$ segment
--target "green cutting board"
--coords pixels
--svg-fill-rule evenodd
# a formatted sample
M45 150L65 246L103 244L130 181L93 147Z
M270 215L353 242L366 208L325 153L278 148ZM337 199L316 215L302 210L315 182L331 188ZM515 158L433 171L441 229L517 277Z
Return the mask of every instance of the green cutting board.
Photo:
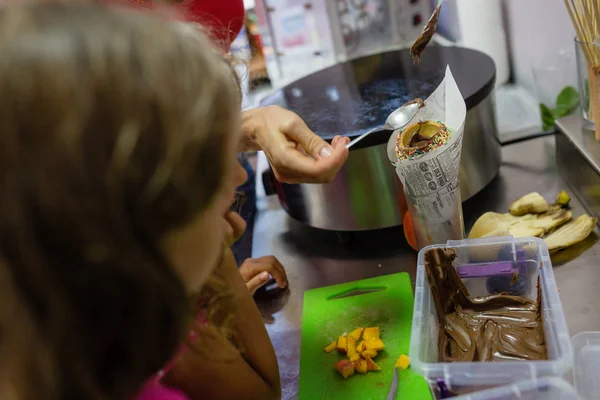
M303 308L299 386L299 400L337 399L384 400L389 390L394 374L394 365L398 357L402 354L408 355L411 329L413 306L413 296L409 276L406 272L305 291ZM337 352L325 353L323 348L345 333L349 333L357 327L379 326L381 330L381 337L387 348L378 354L375 361L383 370L364 374L356 374L344 380L332 366L345 356ZM399 371L399 385L397 399L424 400L431 400L430 390L424 378L417 375L410 369Z

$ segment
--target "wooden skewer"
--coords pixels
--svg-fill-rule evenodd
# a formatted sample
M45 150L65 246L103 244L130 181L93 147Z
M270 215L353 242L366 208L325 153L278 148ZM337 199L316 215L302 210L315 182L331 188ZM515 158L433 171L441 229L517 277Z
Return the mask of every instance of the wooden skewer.
M588 45L583 45L582 49L590 66L600 63L600 56L596 50L589 45L600 34L600 6L596 0L564 0L564 2L577 33L580 42L583 44L587 43Z
M565 5L577 34L581 49L586 59L590 89L590 107L589 112L590 118L594 120L596 130L595 134L596 140L600 141L600 48L596 47L593 43L596 38L600 36L600 1L596 0L564 0Z
M590 15L593 16L597 16L594 18L592 18L592 31L595 32L600 32L600 21L598 21L598 17L600 17L600 8L599 3L597 0L595 1L590 1Z
M574 12L577 8L575 4L574 0L564 0L565 5L567 9L573 24L580 42L581 46L587 61L589 62L590 56L587 48L584 44L584 38L582 26L578 17Z
M595 18L592 19L596 22L595 30L596 28L596 32L600 32L600 23L599 19L600 15L600 2L596 1L593 1L594 8L594 12Z

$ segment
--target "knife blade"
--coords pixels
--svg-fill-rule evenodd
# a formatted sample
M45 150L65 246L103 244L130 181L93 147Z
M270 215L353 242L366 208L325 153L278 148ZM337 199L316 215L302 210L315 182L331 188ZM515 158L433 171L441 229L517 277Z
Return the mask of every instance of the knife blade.
M390 389L387 395L386 400L395 400L397 395L398 388L399 372L397 367L395 367L394 370L394 377L392 381Z

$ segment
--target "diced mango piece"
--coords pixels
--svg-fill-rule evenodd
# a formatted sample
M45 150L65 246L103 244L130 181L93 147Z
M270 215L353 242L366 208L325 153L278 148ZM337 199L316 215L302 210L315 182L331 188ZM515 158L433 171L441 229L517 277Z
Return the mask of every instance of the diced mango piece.
M334 367L343 378L346 379L354 374L355 370L354 364L348 360L344 359L345 360L341 360L334 365Z
M354 338L357 343L360 339L361 339L363 334L364 328L357 328L348 335L349 336Z
M357 354L356 347L356 343L355 339L351 336L349 336L346 338L347 344L347 353L348 357L350 357L356 354Z
M337 341L335 341L333 342L324 348L324 351L328 353L332 352L332 351L336 350L337 346Z
M375 364L375 361L370 357L368 357L366 358L367 362L367 371L381 371L381 368L379 368L379 365Z
M349 356L349 360L352 362L355 362L361 359L361 356L357 353L356 353L351 356Z
M375 338L371 339L365 340L365 349L369 350L373 350L380 351L384 349L385 345L381 339Z
M406 370L410 365L410 361L409 357L405 355L401 355L398 359L395 365L397 367L403 370Z
M375 339L379 339L380 337L380 328L378 327L368 327L370 328L365 328L363 332L363 338L364 340Z
M378 353L376 350L370 349L371 350L366 350L361 353L362 357L367 358L367 357L374 358L376 357Z
M365 341L360 341L362 342L358 343L357 347L357 351L358 353L362 353L362 352L367 349L365 349Z
M361 359L357 362L359 363L355 363L355 371L362 374L367 373L368 369L367 360L363 359Z
M347 351L347 339L345 336L341 336L338 338L337 345L337 350L341 352L346 353Z
M366 357L367 367L368 371L378 371L382 369L370 358L370 357Z

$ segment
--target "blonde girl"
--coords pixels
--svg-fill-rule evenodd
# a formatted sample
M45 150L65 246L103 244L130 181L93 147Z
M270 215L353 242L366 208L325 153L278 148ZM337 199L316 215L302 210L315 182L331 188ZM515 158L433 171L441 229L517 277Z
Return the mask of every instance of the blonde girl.
M93 4L61 2L15 2L0 9L0 289L0 399L92 399L131 400L145 383L180 352L180 345L187 340L191 321L196 318L199 289L224 286L231 291L231 303L240 307L235 317L212 315L207 320L227 321L237 346L226 346L216 327L206 325L204 342L215 340L210 349L216 359L227 362L235 373L254 378L250 383L257 397L279 393L279 377L274 353L256 309L243 308L252 301L237 270L229 267L224 241L226 226L223 218L233 200L233 191L243 177L236 173L235 153L239 145L239 99L229 69L209 45L176 30L160 16ZM219 283L205 285L210 276ZM210 306L212 298L199 302Z

